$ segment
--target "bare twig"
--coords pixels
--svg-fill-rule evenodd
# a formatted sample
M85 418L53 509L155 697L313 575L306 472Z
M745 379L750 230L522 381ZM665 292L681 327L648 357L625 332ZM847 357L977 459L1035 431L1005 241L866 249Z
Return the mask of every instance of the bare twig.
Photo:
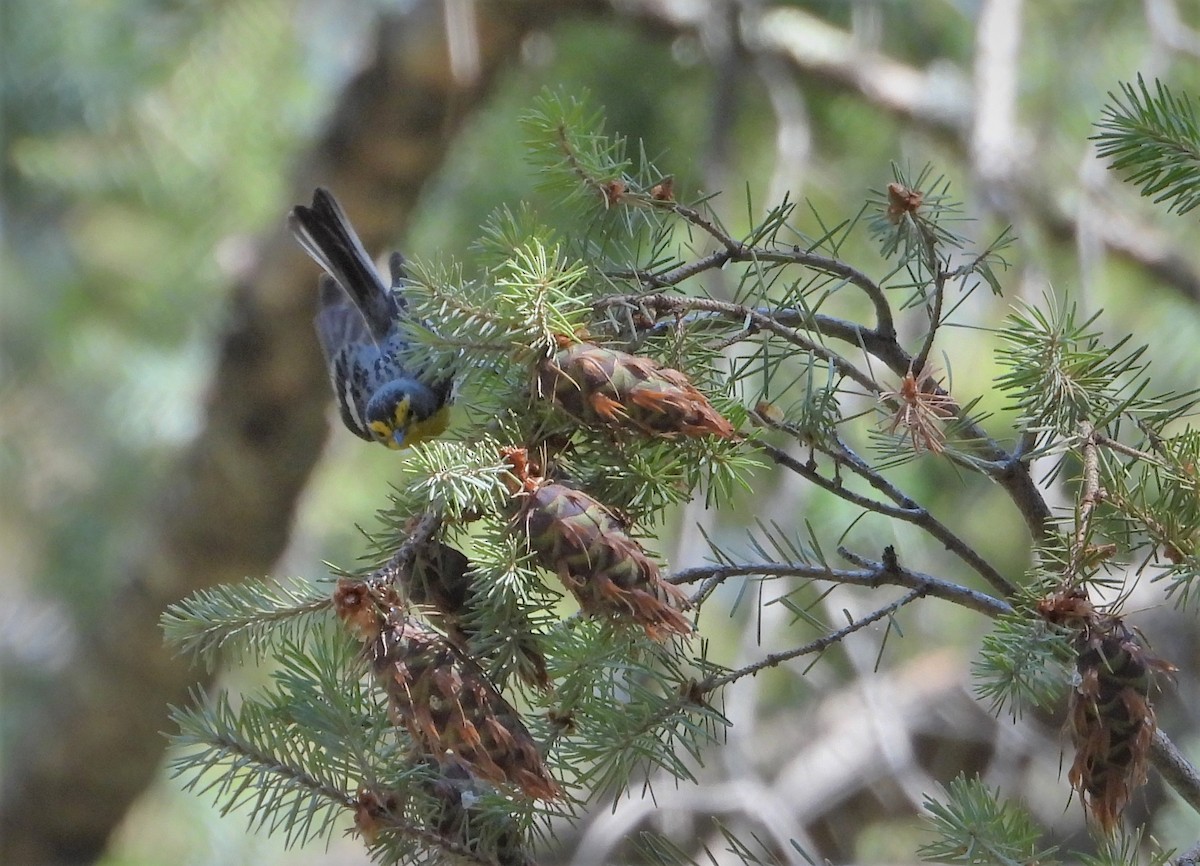
M440 528L442 524L442 514L437 511L430 511L421 516L413 526L408 536L387 562L369 575L367 579L368 583L395 583L410 573L415 560L418 554Z
M802 463L783 450L764 442L755 443L776 462L847 501L873 511L917 526L936 539L973 569L1004 596L1009 598L1015 595L1016 587L985 560L970 544L959 537L906 494L873 469L844 444L838 441L836 450L818 441L813 441L810 445L862 479L893 502L895 507L850 491L835 480L828 479L818 473L814 462ZM788 429L757 413L760 422L778 429Z
M1200 772L1193 763L1189 761L1162 730L1157 729L1151 744L1151 759L1163 778L1195 811L1200 812Z
M711 582L719 583L732 578L751 576L809 578L856 586L873 587L892 585L918 590L922 595L939 598L994 617L1013 610L1006 601L952 582L886 562L876 562L839 548L840 555L859 566L859 570L835 569L819 564L788 562L698 566L678 571L668 579L675 584L702 582L702 587Z
M1112 438L1099 431L1093 431L1092 437L1097 445L1101 445L1111 450L1144 463L1162 468L1167 468L1167 464L1156 455L1133 447Z
M948 274L941 266L937 258L936 253L927 238L927 254L934 279L933 290L933 305L929 312L930 326L918 353L911 362L910 371L914 376L919 376L925 370L925 366L932 351L935 339L941 322L945 291L945 286Z
M884 340L894 340L896 335L892 311L881 286L863 272L840 260L796 247L790 250L768 249L741 243L704 218L696 210L673 203L667 204L652 202L657 207L666 207L686 220L712 234L722 245L722 249L690 263L686 263L662 272L638 270L616 271L612 276L639 280L649 291L674 286L700 273L722 267L731 262L762 262L776 264L795 264L838 278L862 290L871 301L876 317L876 331Z
M709 692L748 676L754 676L760 671L783 663L807 654L819 652L840 641L853 633L893 614L903 606L923 596L923 590L914 589L895 601L867 615L804 645L783 652L771 653L758 661L720 676L711 676L700 683L698 688L702 692Z
M838 479L830 479L823 476L817 471L815 462L802 462L783 450L769 443L758 441L753 444L766 453L773 461L806 479L812 483L854 505L885 516L911 522L921 510L915 503L907 499L895 506L869 498L844 487Z
M1069 582L1076 583L1080 580L1086 559L1087 541L1090 535L1091 521L1094 510L1103 495L1100 487L1098 451L1094 428L1090 421L1084 420L1079 423L1079 436L1083 457L1082 487L1076 511L1076 525L1066 574Z
M636 305L662 313L684 313L696 309L722 313L726 316L748 321L758 330L772 333L819 358L843 375L859 384L869 393L877 394L882 390L872 377L836 353L812 341L802 330L782 325L769 315L764 315L751 308L729 302L706 298L694 298L665 295L646 296L616 296L599 299L594 305L598 309L614 306Z
M703 214L698 210L676 202L660 202L648 198L643 201L650 206L672 211L689 223L701 229L722 245L724 254L729 257L724 261L737 260L743 260L749 248L743 245L722 229L711 219ZM630 202L643 200L639 198L630 197Z
M751 310L760 315L772 318L780 325L791 327L806 327L819 334L842 341L861 349L884 363L888 369L902 376L907 371L911 358L892 337L886 337L876 330L860 324L836 317L790 307L773 308L761 307L745 307L730 303L726 309L699 309L691 306L692 312L676 312L671 320L657 322L645 331L647 335L661 334L673 327L699 327L726 319L732 319L745 310ZM611 296L596 301L596 307L613 306L640 306L642 296ZM686 307L689 298L666 296ZM745 332L747 336L759 330L752 323ZM650 298L661 297L653 294Z

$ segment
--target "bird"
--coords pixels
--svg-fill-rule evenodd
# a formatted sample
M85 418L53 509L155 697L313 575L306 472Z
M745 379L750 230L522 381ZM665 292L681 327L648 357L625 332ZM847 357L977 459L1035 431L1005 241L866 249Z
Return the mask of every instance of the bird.
M287 224L301 246L325 271L319 282L319 309L314 321L342 421L356 436L398 450L438 436L447 429L453 393L453 374L414 367L405 357L409 344L402 328L408 307L402 292L408 278L403 255L396 251L389 257L390 285L386 284L335 197L325 188L316 188L310 206L296 205L289 214Z

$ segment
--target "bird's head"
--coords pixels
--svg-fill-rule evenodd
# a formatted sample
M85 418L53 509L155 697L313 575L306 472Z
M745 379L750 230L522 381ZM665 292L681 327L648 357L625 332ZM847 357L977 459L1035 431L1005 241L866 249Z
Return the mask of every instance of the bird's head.
M440 435L448 425L449 405L429 387L413 379L399 379L387 383L375 392L366 406L366 421L374 439L391 449L398 450Z

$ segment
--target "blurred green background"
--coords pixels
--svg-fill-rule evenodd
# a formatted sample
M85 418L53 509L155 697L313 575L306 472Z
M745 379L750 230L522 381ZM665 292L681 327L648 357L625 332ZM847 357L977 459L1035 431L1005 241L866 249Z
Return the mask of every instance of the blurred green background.
M149 635L146 612L129 607L130 572L154 575L164 507L219 550L222 534L202 535L204 511L189 512L211 420L240 369L229 346L248 310L269 318L282 296L255 288L290 268L288 316L311 302L316 276L283 236L284 214L319 182L331 184L357 223L363 212L371 249L394 243L419 256L470 259L470 245L488 211L526 198L551 213L524 158L518 117L544 85L582 91L686 189L725 193L715 205L735 234L786 194L801 202L800 227L810 234L856 214L869 193L891 181L890 161L914 170L931 161L965 203L963 232L984 239L1011 222L1019 235L1001 299L977 292L940 344L957 392L988 394L995 369L990 334L1017 298L1036 303L1049 291L1105 313L1098 327L1149 344L1160 390L1192 388L1197 374L1200 271L1195 216L1166 217L1097 162L1088 139L1108 93L1140 73L1200 95L1200 18L1194 5L1116 0L714 2L338 2L334 0L9 0L0 6L4 157L0 179L0 661L3 665L0 757L7 814L43 814L47 834L87 825L77 846L48 846L47 862L163 863L347 863L365 859L354 839L334 839L329 851L286 852L162 777L121 771L123 749L158 758L167 719L119 696L88 703L91 635L135 615ZM966 666L986 624L932 602L906 620L906 640L888 646L888 672L871 674L877 646L865 644L809 671L777 671L729 700L736 731L707 771L708 793L602 814L541 862L608 862L621 835L645 820L678 831L736 804L780 839L802 838L836 862L899 862L916 848L910 815L931 783L978 764L1057 822L1066 804L1054 719L991 726L963 690ZM328 405L311 335L297 326L294 341L319 383L303 390L281 375L274 412L309 411L320 428L287 444L310 455L294 466L261 558L223 560L227 573L313 576L354 560L398 456L336 431L323 445ZM1003 571L1017 576L1029 561L1023 525L999 495L927 460L896 475L911 493L959 527ZM904 726L891 700L940 703L946 708L901 747L881 735L863 760L822 769L815 744L866 711ZM729 664L806 638L807 632L768 610L759 618L742 607L726 621L714 615L704 625ZM88 726L108 706L139 713L149 736L115 716L91 759L108 768L76 786L71 756L53 772L35 756L74 736L54 726L74 713ZM1144 612L1182 672L1172 737L1191 747L1189 628L1151 595ZM754 516L686 510L659 546L674 566L696 561L696 520L729 540ZM1153 787L1138 803L1168 844L1186 845L1200 827ZM753 504L788 522L812 501L792 480L762 476ZM832 543L854 514L828 502L804 513ZM887 528L906 555L933 573L947 561L920 539ZM381 65L393 71L375 102L349 100L354 83ZM843 256L867 273L883 273L878 253L864 238ZM407 100L394 121L376 112L400 91ZM110 817L94 817L111 780ZM920 317L908 318L909 338L921 335ZM157 588L178 598L186 582Z

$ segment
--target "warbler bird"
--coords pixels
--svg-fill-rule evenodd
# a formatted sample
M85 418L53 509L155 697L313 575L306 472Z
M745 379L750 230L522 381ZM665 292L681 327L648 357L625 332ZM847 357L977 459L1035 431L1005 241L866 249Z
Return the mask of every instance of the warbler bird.
M391 286L385 283L336 199L328 190L317 188L310 207L298 205L289 213L289 227L303 248L324 270L319 286L319 311L314 319L342 420L355 435L397 450L440 435L447 427L454 377L406 365L402 359L409 346L402 329L407 306L402 291L407 279L403 256L396 251L389 259Z

